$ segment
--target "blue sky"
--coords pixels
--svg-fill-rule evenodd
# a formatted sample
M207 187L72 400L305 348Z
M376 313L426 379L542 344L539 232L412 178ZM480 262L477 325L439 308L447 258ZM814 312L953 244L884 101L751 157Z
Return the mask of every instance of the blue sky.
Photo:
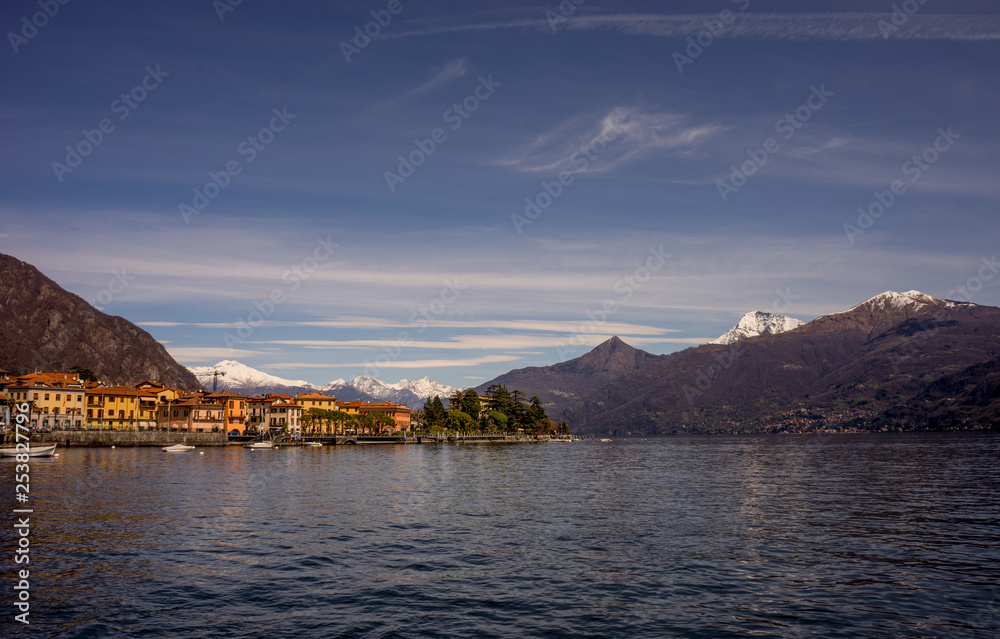
M856 2L766 2L762 0L695 2L466 3L421 1L344 3L251 1L70 2L44 16L38 2L15 0L0 8L5 43L0 102L0 251L25 260L89 302L148 329L181 363L200 366L231 358L280 376L321 383L366 373L389 382L426 376L457 386L473 385L516 367L551 364L582 354L612 334L653 353L671 352L717 337L751 309L779 311L804 320L841 310L891 288L1000 306L1000 279L991 267L997 254L1000 10L995 2L895 2Z

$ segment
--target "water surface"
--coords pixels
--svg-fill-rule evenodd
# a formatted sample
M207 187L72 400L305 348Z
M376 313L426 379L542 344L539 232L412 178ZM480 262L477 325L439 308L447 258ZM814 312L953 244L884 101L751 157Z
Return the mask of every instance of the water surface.
M177 455L153 449L65 449L56 460L32 460L32 625L12 624L12 604L0 622L3 636L72 637L830 637L995 637L1000 633L1000 564L999 433L811 436L686 437L564 444L375 446L251 451L240 448L208 448ZM13 505L12 463L1 484ZM4 524L3 546L12 549L11 525Z

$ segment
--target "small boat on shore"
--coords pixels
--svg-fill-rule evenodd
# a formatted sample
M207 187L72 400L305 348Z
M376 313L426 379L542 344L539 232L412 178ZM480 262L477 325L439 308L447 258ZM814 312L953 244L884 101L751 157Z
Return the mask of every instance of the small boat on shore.
M28 446L28 450L18 450L16 446L7 448L0 448L0 457L14 457L18 455L26 454L30 457L53 457L57 444L42 446Z
M172 445L161 448L165 452L169 452L173 453L178 452L187 452L195 449L195 446L180 443Z

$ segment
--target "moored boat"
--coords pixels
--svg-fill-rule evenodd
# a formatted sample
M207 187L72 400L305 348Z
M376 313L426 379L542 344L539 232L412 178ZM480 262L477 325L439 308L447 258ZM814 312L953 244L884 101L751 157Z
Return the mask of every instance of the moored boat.
M14 457L18 455L26 454L30 457L50 457L54 455L57 444L40 446L27 446L27 450L23 449L20 450L16 447L0 448L0 457Z
M165 452L187 452L195 449L195 446L180 443L172 445L161 448Z
M259 440L244 445L244 448L251 449L270 449L274 448L274 442L272 441Z

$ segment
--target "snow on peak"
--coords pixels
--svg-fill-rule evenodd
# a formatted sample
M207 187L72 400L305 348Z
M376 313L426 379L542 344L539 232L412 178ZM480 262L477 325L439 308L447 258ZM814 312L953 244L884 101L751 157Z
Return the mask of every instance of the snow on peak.
M416 381L403 379L393 384L386 383L368 376L359 376L352 381L351 385L361 391L378 398L393 396L397 393L407 391L421 398L433 397L434 395L447 396L453 393L457 388L432 381L428 376Z
M212 366L190 367L188 368L204 386L211 387L214 381L214 371L224 372L225 376L218 376L218 387L223 388L260 386L265 387L282 386L305 387L316 388L313 384L303 380L290 380L271 375L250 367L234 360L223 360Z
M801 320L783 315L755 310L744 315L735 327L715 340L708 342L712 344L730 344L745 339L762 335L776 334L788 331L804 324Z
M926 306L942 306L953 308L959 305L968 305L968 303L954 302L937 298L915 290L906 291L902 293L890 290L875 296L848 310L848 312L866 305L875 306L883 308L890 307L895 310L909 309L916 312Z

